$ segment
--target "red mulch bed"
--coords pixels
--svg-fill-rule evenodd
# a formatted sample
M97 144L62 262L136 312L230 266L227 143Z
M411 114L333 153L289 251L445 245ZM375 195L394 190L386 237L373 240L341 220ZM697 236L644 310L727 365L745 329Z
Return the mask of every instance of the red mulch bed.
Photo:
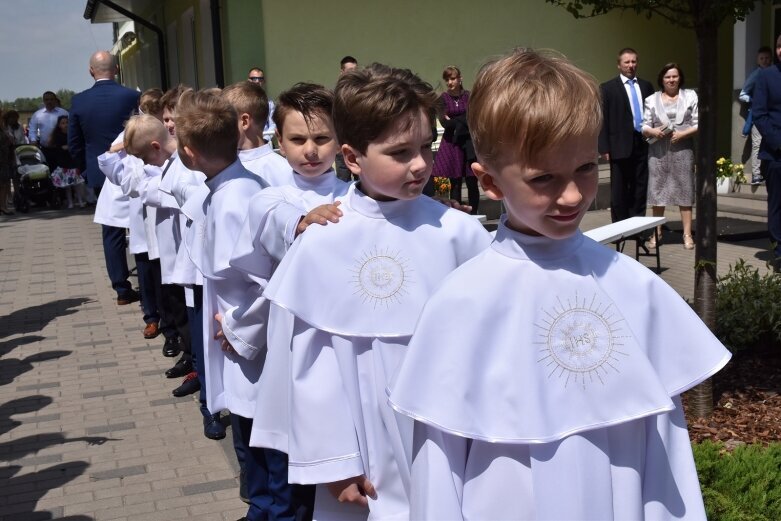
M757 444L764 445L781 441L781 346L775 345L736 354L724 369L715 376L713 381L715 406L713 415L707 419L693 417L687 408L687 417L690 436L693 442L708 440L723 442L728 448L744 444ZM687 396L683 396L685 406L687 401Z

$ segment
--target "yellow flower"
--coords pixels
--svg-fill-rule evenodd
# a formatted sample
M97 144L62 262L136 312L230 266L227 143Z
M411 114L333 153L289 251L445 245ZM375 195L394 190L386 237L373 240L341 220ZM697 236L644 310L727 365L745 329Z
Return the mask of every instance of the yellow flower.
M718 165L721 165L727 160L723 157L722 157L718 159L717 162Z

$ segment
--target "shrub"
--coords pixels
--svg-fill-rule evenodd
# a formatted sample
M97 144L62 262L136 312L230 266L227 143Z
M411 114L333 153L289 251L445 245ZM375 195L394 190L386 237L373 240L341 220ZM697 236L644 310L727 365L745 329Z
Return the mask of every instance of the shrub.
M765 336L781 343L781 275L772 271L760 277L759 270L746 264L741 258L734 266L730 266L728 273L719 279L716 303L716 315L717 319L716 334L723 343L733 351L752 346Z
M710 442L692 445L706 508L707 516L710 521L776 521L781 519L781 444L774 444L765 448L754 445L739 446L732 452L726 451L722 445Z

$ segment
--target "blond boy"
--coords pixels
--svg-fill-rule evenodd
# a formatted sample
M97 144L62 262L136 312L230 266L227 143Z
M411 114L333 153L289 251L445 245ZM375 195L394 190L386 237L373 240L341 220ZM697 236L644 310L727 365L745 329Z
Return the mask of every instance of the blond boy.
M597 138L601 123L599 92L593 79L556 53L519 50L483 67L474 83L468 118L478 160L473 166L488 197L504 201L506 212L491 248L454 272L434 294L423 312L390 395L392 407L415 421L410 495L412 519L705 519L705 515L679 395L719 370L729 360L729 354L680 297L658 277L633 260L584 237L577 228L597 192ZM455 323L452 311L467 309L469 320ZM478 284L479 292L463 291Z
M284 158L275 153L271 144L264 139L263 132L265 123L269 118L269 106L267 96L260 84L242 81L225 88L222 92L223 98L230 103L237 112L239 133L238 148L238 156L244 167L259 176L270 186L284 186L292 183L292 174Z

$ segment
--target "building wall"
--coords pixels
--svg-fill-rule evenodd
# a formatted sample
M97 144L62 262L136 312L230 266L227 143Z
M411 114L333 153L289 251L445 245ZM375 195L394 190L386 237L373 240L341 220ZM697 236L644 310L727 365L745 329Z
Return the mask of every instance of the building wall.
M264 9L259 0L222 0L221 5L221 18L224 64L225 85L246 79L248 70L253 67L262 67L266 73L266 40L264 30ZM271 84L287 85L287 83L278 82L269 77ZM277 93L287 87L275 89L272 93Z
M661 65L669 61L679 61L696 83L695 40L691 32L678 29L661 20L648 20L630 13L614 13L592 19L576 20L566 11L539 0L493 0L489 2L475 2L471 0L452 0L448 3L396 0L391 8L377 8L378 3L354 0L330 0L326 11L322 3L310 1L286 2L263 0L263 37L265 41L267 71L273 79L268 86L273 95L296 81L309 80L331 86L336 80L339 60L346 54L354 55L362 64L377 61L410 68L437 87L442 87L441 72L446 65L455 64L461 68L466 86L471 85L478 69L488 58L519 46L557 49L602 81L616 74L615 62L617 50L626 46L634 47L640 55L640 76L653 79Z

